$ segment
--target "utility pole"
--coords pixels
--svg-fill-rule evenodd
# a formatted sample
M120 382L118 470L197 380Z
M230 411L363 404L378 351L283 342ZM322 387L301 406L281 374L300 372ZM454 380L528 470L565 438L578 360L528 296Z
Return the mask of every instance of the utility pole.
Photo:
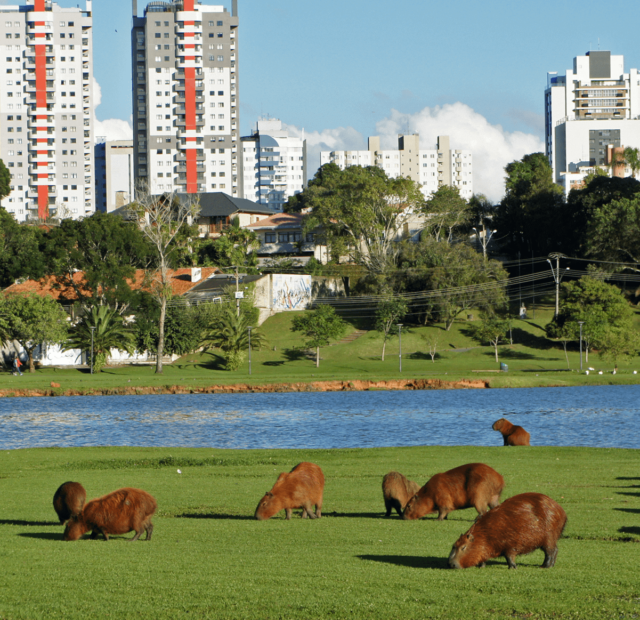
M549 259L546 260L550 265L553 277L556 284L556 296L555 313L554 318L557 319L559 312L559 287L563 274L560 273L560 258L565 256L559 253L554 253L549 255L552 259L556 258L556 270L554 271L553 265ZM566 271L568 271L570 267L566 267Z
M401 329L403 325L404 324L397 324L398 328L399 338L399 371L401 374L402 370L402 357L401 336Z
M236 297L237 315L239 318L240 314L240 296L238 295L239 291L239 276L238 267L239 266L235 265L235 270L236 292Z
M583 369L582 350L582 332L584 321L579 321L580 333L580 371L581 373Z

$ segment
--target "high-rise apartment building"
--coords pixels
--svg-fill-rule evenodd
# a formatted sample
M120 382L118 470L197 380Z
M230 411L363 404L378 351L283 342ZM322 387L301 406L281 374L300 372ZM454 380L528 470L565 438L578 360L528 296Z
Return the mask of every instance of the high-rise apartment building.
M92 13L91 0L86 0L86 8L62 8L50 0L33 0L33 4L22 6L0 5L0 155L11 174L11 193L1 204L20 221L54 216L79 218L94 212L93 129L92 81L93 77L92 46Z
M436 149L420 149L419 134L398 136L398 150L381 150L379 137L369 137L367 151L321 151L321 165L331 162L343 169L351 165L370 166L374 165L383 169L388 176L394 178L400 176L409 177L421 185L424 194L427 199L442 185L457 187L462 197L468 200L473 194L473 172L471 151L450 149L449 136L438 136Z
M136 183L154 194L172 191L187 193L222 191L233 196L239 196L239 121L238 34L237 0L232 0L232 14L220 5L203 5L194 0L152 1L146 6L143 17L137 17L137 1L133 0L132 56L134 162Z
M134 197L135 181L133 171L133 140L127 140L107 141L103 138L98 137L95 147L95 197L96 211L109 213L131 202Z
M289 197L301 192L306 184L306 142L303 138L291 137L279 119L259 119L251 136L241 138L242 148L242 192L243 198L268 206L275 211L282 211Z
M637 69L631 69L626 74L624 70L624 57L607 51L590 51L586 55L574 57L572 69L566 71L564 75L549 72L545 98L545 122L546 154L552 167L555 182L564 186L567 193L574 187L579 187L585 175L596 166L606 166L608 150L624 147L640 148L640 75Z

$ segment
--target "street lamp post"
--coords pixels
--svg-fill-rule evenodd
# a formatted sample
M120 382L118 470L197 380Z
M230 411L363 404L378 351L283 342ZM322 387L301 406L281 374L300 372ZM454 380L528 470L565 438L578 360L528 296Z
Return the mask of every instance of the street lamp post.
M91 333L91 365L90 374L93 374L94 368L94 332L96 328L97 327L94 326L90 327Z
M482 229L484 233L484 237L481 237L480 233L477 228L473 227L472 228L476 233L476 239L480 240L480 242L483 248L483 256L485 260L487 256L487 247L490 242L491 237L498 231L496 230L491 230L487 231L483 223Z
M548 264L549 263L556 286L556 299L555 314L554 318L557 319L559 312L559 286L562 278L565 273L570 270L568 266L565 271L561 273L560 268L559 262L562 255L558 254L552 254L551 257L557 260L555 271L553 265L549 259L547 259Z
M579 321L580 335L580 371L582 372L583 368L582 347L582 332L584 321Z
M252 372L251 365L251 332L252 328L250 325L248 328L248 350L249 370L249 374L250 376Z
M401 336L401 329L403 325L404 324L397 324L398 328L399 336L399 371L401 374L402 370L402 357Z

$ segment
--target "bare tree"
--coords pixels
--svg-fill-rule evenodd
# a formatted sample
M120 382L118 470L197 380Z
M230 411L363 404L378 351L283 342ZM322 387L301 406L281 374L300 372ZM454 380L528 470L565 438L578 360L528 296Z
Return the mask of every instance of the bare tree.
M131 208L137 217L141 231L154 247L157 254L157 265L155 269L147 271L146 277L148 289L160 306L159 335L157 350L156 373L163 373L162 360L164 345L164 330L167 302L172 296L171 277L170 272L173 256L177 249L189 243L189 238L180 239L178 234L183 226L192 224L200 211L199 196L195 194L186 194L179 197L174 193L166 193L162 195L152 195L146 186L140 186L137 190L137 197Z

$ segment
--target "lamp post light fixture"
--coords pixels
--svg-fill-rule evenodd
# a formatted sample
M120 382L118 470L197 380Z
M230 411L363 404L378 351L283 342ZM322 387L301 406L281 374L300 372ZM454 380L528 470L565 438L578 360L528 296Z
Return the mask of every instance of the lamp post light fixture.
M582 349L582 332L584 321L579 321L578 324L579 324L580 332L580 371L582 372L583 368Z
M401 374L402 370L402 357L401 336L401 329L403 325L403 324L398 323L400 324L397 324L398 328L399 340L399 371Z
M250 325L248 328L248 351L249 371L249 375L253 374L252 373L251 362L251 332L252 328Z
M487 248L492 236L498 231L496 230L486 230L483 224L482 229L484 233L484 237L481 236L479 230L475 227L471 227L476 233L476 239L480 240L483 250L483 256L486 260L487 254Z
M91 326L90 328L91 332L91 361L90 374L93 374L94 370L94 333L96 328L95 326Z

